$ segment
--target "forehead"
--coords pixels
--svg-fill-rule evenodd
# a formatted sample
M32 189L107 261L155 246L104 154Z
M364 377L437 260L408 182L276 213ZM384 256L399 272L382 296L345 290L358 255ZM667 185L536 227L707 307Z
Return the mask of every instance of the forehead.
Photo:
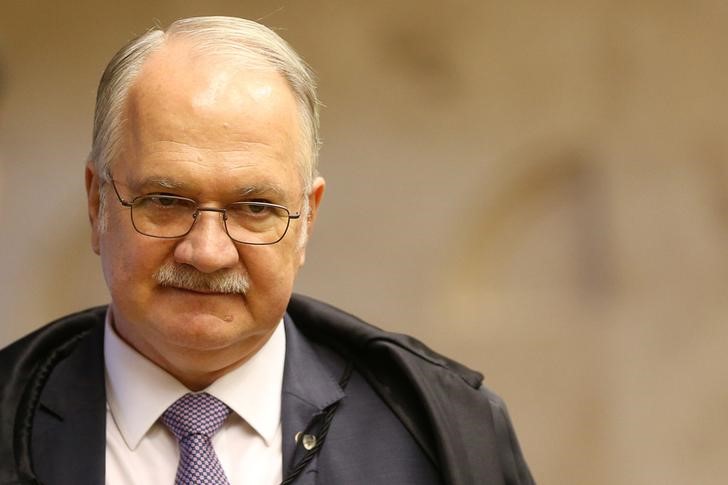
M130 89L125 108L125 123L120 164L144 178L156 176L180 176L200 174L280 179L281 184L293 174L299 175L300 118L297 103L288 85L281 75L272 69L246 66L242 61L197 53L182 41L172 41L150 56Z
M296 119L298 112L293 93L284 78L272 67L268 66L262 61L254 61L244 57L237 58L229 54L217 54L200 50L184 39L173 39L149 56L143 65L130 90L130 98L137 100L140 105L147 105L174 110L184 109L193 110L195 114L204 115L207 110L214 109L214 115L219 117L221 108L228 107L228 114L240 116L253 109L266 113L279 115L283 112Z

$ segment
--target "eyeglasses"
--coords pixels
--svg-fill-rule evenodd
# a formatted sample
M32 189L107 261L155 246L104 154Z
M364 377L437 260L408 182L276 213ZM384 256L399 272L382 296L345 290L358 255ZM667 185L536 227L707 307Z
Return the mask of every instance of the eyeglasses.
M235 242L252 245L268 245L277 243L284 237L290 224L290 219L299 219L300 213L291 214L286 207L266 202L235 202L223 208L200 207L196 200L173 195L157 194L144 195L136 197L130 201L124 200L119 193L114 180L108 177L120 203L125 207L129 208L133 227L139 233L151 237L172 239L186 236L192 229L200 213L204 211L221 213L227 235Z

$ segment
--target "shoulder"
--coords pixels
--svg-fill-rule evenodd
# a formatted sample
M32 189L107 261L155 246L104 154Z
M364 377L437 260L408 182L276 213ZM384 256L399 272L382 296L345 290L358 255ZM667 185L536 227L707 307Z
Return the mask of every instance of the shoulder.
M23 453L15 448L17 444L27 443L29 439L26 427L32 420L36 403L48 378L55 367L70 355L75 348L91 334L93 329L102 329L106 307L96 307L69 315L56 320L42 327L0 350L0 413L4 418L0 424L0 482L15 480L16 473L29 473L29 461ZM14 463L21 467L15 472ZM18 427L18 422L27 425Z
M301 295L293 295L288 307L288 312L297 326L308 338L342 351L357 359L368 360L384 356L427 369L433 372L448 374L459 377L467 386L476 389L480 388L483 380L482 374L434 351L415 338L407 335L386 331L368 323L353 315L326 303Z
M106 311L106 306L89 309L60 318L38 329L6 347L0 351L0 408L4 415L17 407L21 399L26 399L32 387L38 393L52 370L72 352L74 348L90 334L92 329L102 329Z
M15 362L37 359L71 343L82 337L91 329L98 325L103 324L107 306L99 306L74 313L55 320L43 326L0 350L0 369L7 369L7 365L11 365Z
M295 294L289 303L288 312L295 324L306 337L335 351L353 361L355 367L406 427L425 452L435 460L445 481L454 484L487 483L529 484L533 481L520 449L503 400L483 384L483 375L432 350L415 338L382 330L330 305Z
M106 306L89 309L60 318L36 330L6 347L0 351L0 405L4 411L7 407L15 405L21 394L33 381L40 379L71 352L93 329L102 327L105 318Z

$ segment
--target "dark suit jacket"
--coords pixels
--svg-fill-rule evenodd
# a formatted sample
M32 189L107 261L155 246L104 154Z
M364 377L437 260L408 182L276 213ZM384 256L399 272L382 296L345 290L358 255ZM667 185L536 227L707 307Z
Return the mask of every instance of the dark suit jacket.
M340 484L533 483L501 400L480 386L481 376L430 351L413 339L383 332L327 305L302 297L293 297L286 316L286 354L282 402L283 464L284 476L307 454L301 442L294 439L299 431L321 437L328 408L338 404L323 445L294 483L301 484ZM103 319L105 306L62 319L0 352L0 379L6 377L0 398L0 484L41 482L48 484L101 484L104 480L106 407L103 352ZM344 390L338 381L350 362L354 369Z

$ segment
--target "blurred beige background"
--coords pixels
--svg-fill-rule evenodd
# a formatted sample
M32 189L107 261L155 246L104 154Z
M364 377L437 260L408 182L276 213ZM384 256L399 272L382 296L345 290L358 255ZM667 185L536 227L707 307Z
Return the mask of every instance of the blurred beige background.
M487 383L507 399L526 455L538 482L548 484L720 484L728 474L728 325L728 115L728 3L720 1L417 1L167 1L75 2L0 0L0 57L4 66L0 121L0 346L60 315L108 300L96 258L89 248L82 175L89 144L96 83L107 60L125 41L154 24L189 15L222 14L261 19L290 41L318 72L324 102L322 170L329 183L321 216L298 287L388 329L410 333L486 374Z

